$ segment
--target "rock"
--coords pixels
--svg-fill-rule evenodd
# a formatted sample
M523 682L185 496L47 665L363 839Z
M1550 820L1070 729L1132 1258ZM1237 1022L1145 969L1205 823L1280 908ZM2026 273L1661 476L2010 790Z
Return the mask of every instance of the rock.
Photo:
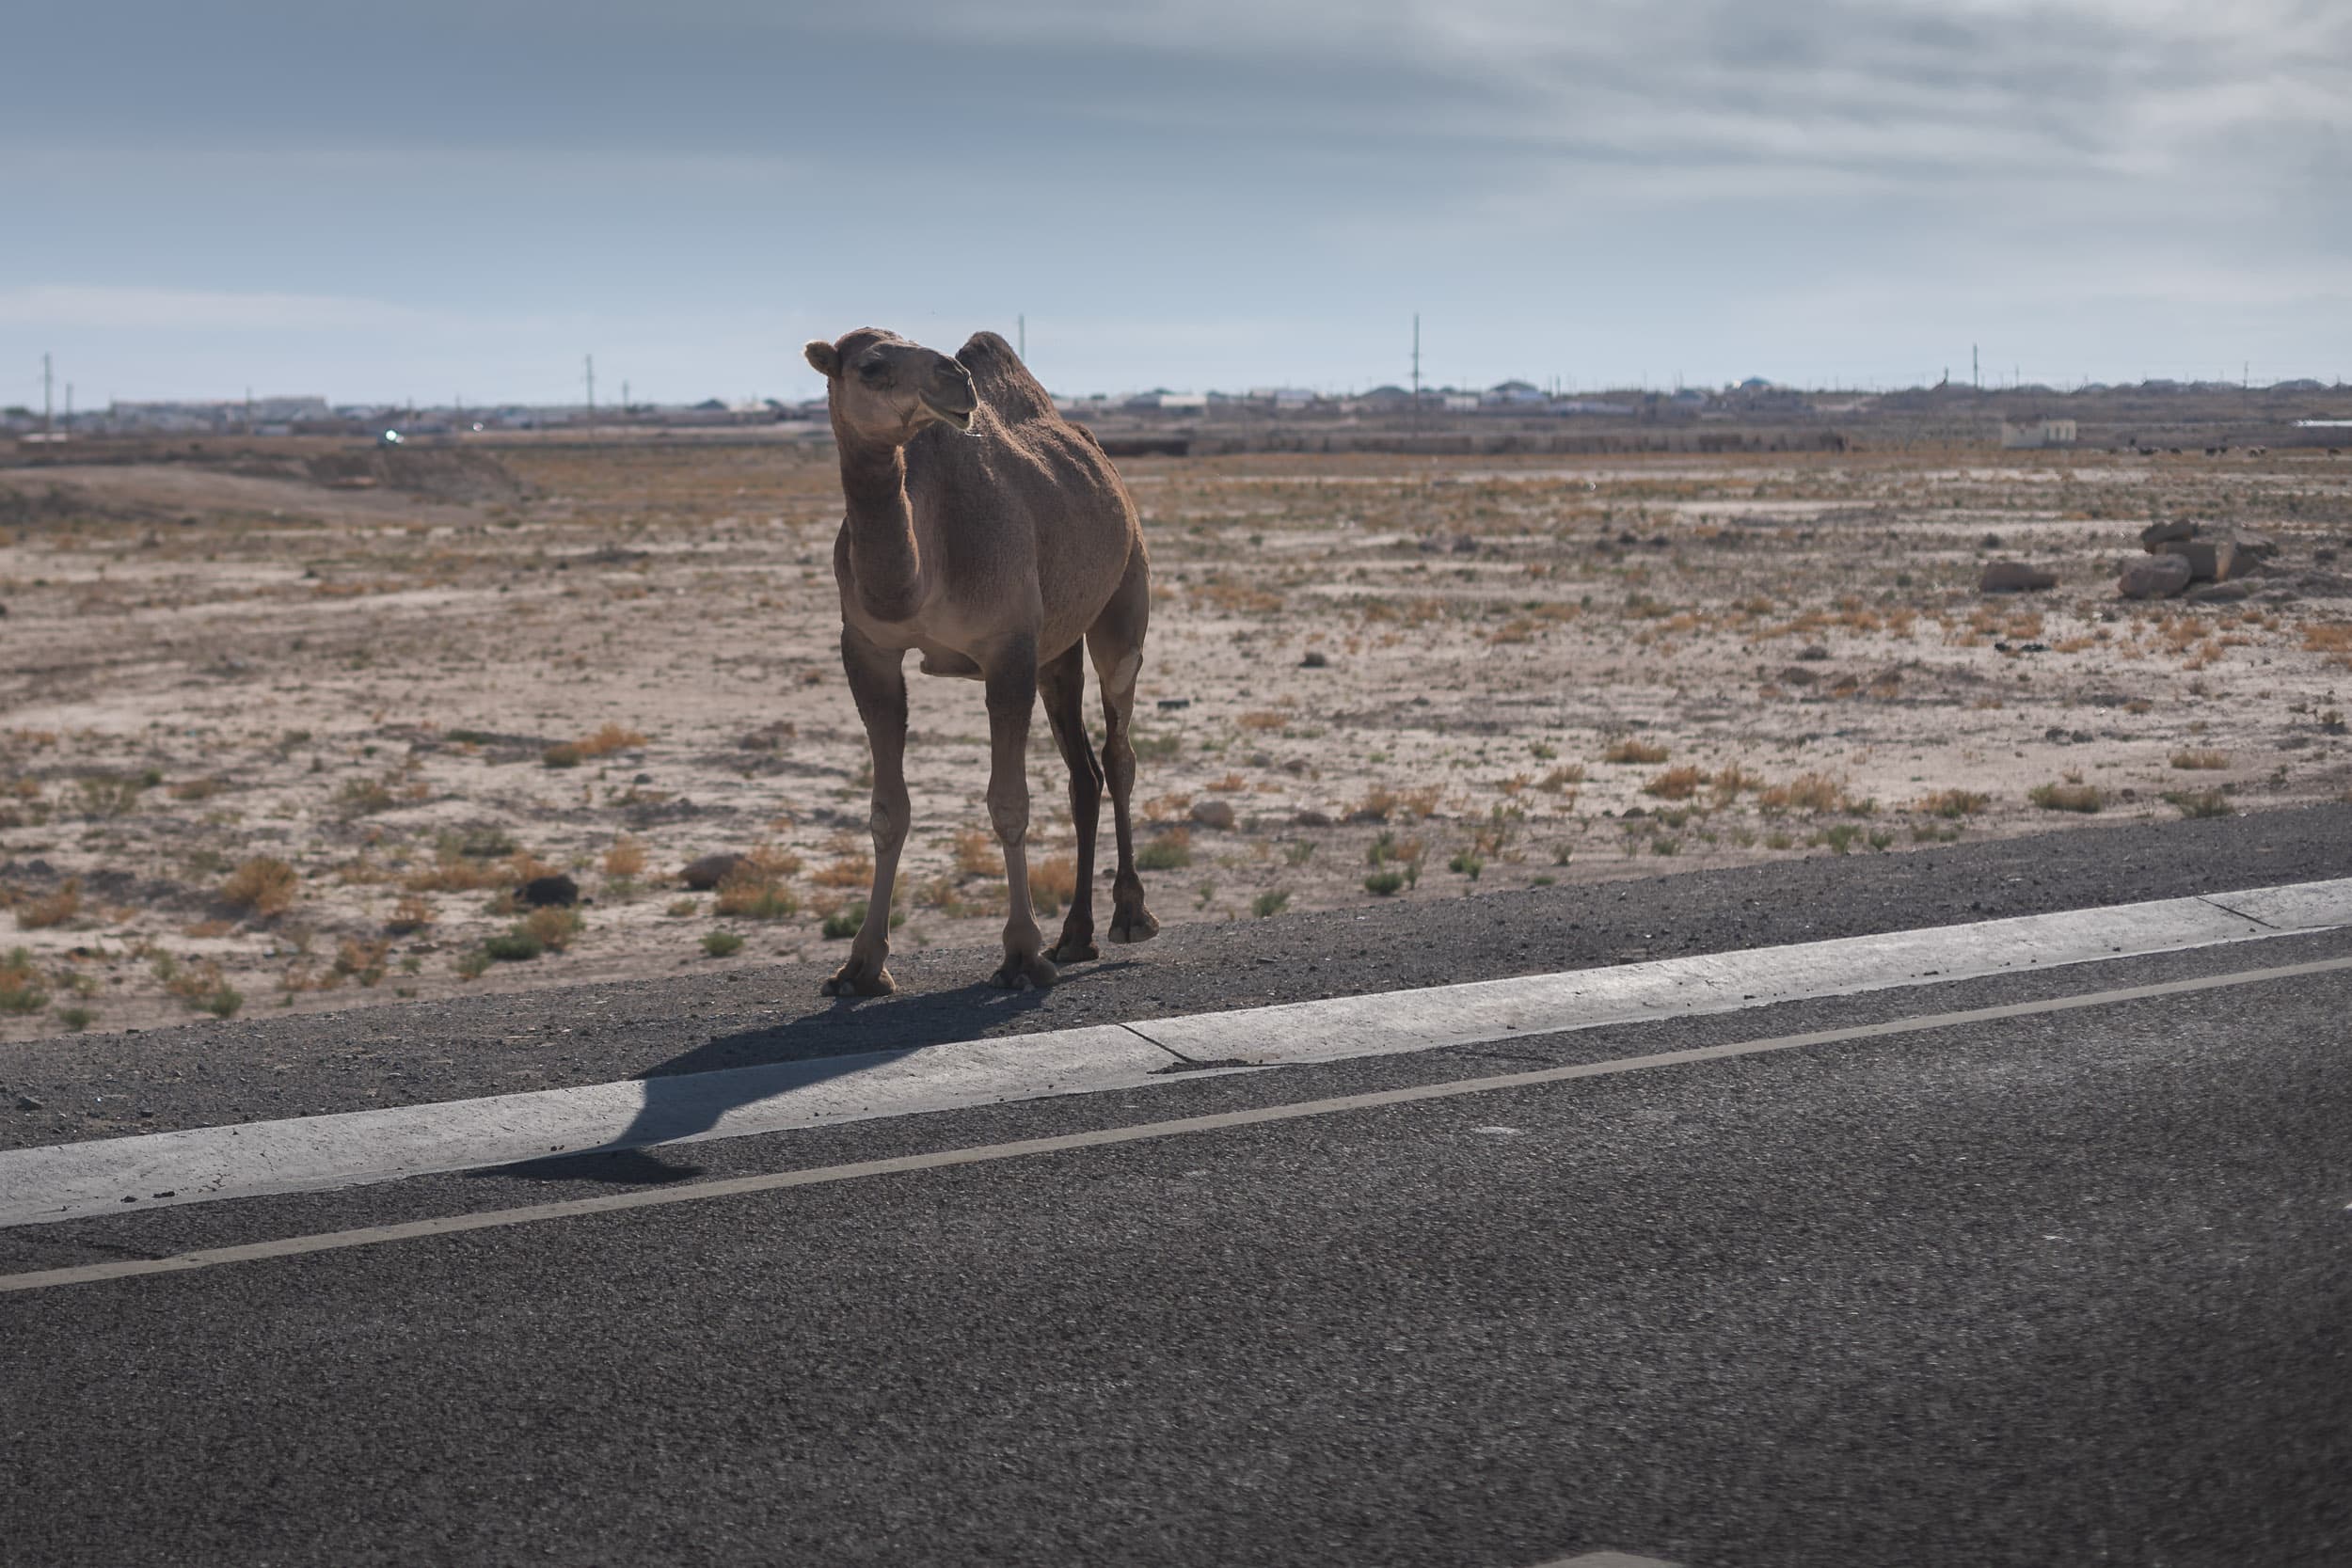
M2162 553L2168 545L2195 538L2199 531L2197 523L2185 520L2155 521L2140 531L2139 538L2143 547L2151 553Z
M1799 660L1810 662L1826 661L1830 657L1829 651L1824 645L1813 644L1802 649L1797 656Z
M781 750L784 741L796 736L796 726L788 721L777 721L750 732L739 737L736 743L739 749L761 752L773 752Z
M2278 554L2279 543L2270 535L2252 530L2240 530L2234 531L2230 537L2238 556L2244 560L2259 562L2268 562Z
M1316 828L1331 827L1334 820L1327 813L1310 808L1301 810L1294 816L1295 826Z
M531 879L522 887L520 896L525 903L532 907L572 907L580 902L580 890L575 880L567 875L557 874Z
M2175 546L2172 552L2187 562L2190 566L2192 580L2219 582L2228 580L2233 574L2237 566L2233 544L2227 539L2206 540L2200 539L2184 543Z
M1801 665L1790 665L1780 671L1779 679L1788 685L1803 687L1813 685L1820 677L1815 673Z
M2119 579L2119 591L2122 597L2144 600L2171 597L2181 594L2188 585L2192 577L2189 562L2180 555L2169 553L2146 557L2127 562Z
M1329 667L1329 659L1321 650L1309 650L1300 660L1300 667L1307 669L1321 669Z
M1979 548L1986 549L1997 549L2003 547L2004 542L2001 536L1996 533L1987 532L1979 542Z
M1161 711L1177 711L1186 709L1191 705L1191 698L1164 698L1156 700L1156 707Z
M2232 581L2198 584L2189 589L2184 595L2185 601L2199 603L2222 603L2242 601L2249 597L2252 591L2244 581Z
M696 891L708 891L714 889L728 876L746 863L746 856L732 852L718 852L700 857L687 864L679 873L680 879L688 888Z
M1979 592L1988 594L2042 591L2055 588L2058 580L2054 573L2018 562L2003 560L1987 562L1980 573Z
M44 1102L29 1095L18 1095L15 1100L15 1106L18 1110L29 1112L44 1109Z
M1198 802L1190 809L1190 819L1196 824L1221 831L1233 829L1236 821L1236 815L1232 805L1224 800L1210 800Z

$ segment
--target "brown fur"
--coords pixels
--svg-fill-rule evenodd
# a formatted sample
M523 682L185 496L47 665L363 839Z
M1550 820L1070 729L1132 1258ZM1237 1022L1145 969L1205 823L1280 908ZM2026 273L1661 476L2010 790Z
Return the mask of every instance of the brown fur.
M808 361L826 376L847 507L834 556L842 603L844 662L874 756L875 881L866 921L828 993L885 992L889 898L911 813L904 785L905 653L918 650L924 673L983 680L991 723L990 816L1005 850L1010 904L998 985L1051 985L1058 962L1095 957L1091 901L1095 832L1103 784L1110 784L1119 855L1111 940L1141 941L1157 932L1134 865L1129 807L1135 764L1128 735L1149 611L1149 565L1133 500L1091 435L1059 418L1045 391L999 335L977 333L952 359L877 328L807 345ZM1027 794L1022 756L1040 691L1071 773L1071 801L1078 836L1078 887L1059 942L1043 953L1025 880ZM1098 761L1083 730L1081 641L1102 685L1106 737Z

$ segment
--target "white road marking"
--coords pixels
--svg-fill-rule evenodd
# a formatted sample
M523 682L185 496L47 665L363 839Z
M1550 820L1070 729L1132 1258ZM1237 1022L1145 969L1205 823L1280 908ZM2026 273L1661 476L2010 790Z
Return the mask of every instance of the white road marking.
M2297 934L2352 925L2352 878L1532 976L1025 1035L750 1068L0 1151L0 1227L149 1208L348 1186L548 1157L762 1133L1034 1099L1158 1086L1184 1062L1228 1070L1379 1055L1659 1020Z
M1343 1096L1073 1133L834 1165L642 1189L581 1198L208 1249L158 1259L133 1259L0 1276L0 1293L191 1271L605 1213L610 1213L1112 1146L1596 1078L1868 1038L1877 1038L2352 970L2352 956L1760 1039Z

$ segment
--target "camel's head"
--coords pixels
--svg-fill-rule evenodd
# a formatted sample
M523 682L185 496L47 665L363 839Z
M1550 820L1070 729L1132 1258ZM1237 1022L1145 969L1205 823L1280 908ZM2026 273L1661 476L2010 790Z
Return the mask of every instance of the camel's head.
M809 341L803 351L811 366L826 376L834 416L862 436L892 445L901 445L934 420L971 435L978 398L970 373L958 360L880 329L863 328L845 335L837 342Z

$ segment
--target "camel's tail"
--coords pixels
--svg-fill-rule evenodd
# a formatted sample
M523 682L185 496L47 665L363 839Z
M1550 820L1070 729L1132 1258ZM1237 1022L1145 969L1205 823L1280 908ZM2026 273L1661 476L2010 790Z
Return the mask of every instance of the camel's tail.
M982 331L973 335L956 356L972 375L979 396L1003 422L1011 423L1055 417L1055 408L1049 394L1025 367L1009 343L995 332Z

